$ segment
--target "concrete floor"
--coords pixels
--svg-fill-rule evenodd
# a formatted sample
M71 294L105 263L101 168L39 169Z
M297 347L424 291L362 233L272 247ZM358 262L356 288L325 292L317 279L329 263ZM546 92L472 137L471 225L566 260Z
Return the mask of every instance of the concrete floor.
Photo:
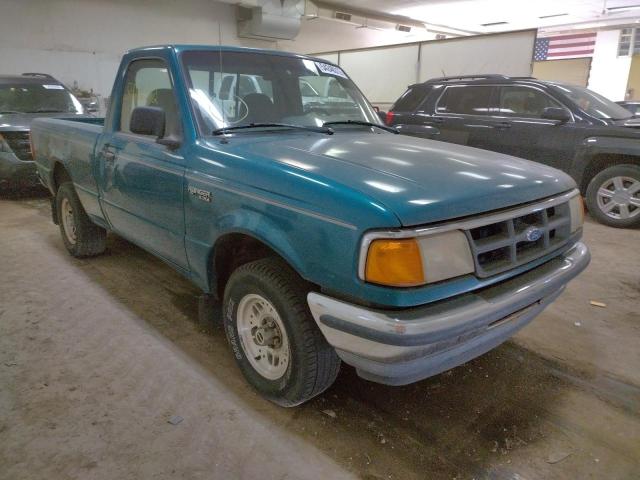
M323 395L296 409L282 409L264 401L245 383L235 365L219 324L204 330L197 325L196 289L162 262L116 236L110 236L108 253L96 259L76 260L66 254L57 228L50 222L48 201L42 199L0 200L0 479L252 479L359 478L372 479L640 479L640 249L640 231L614 230L588 221L584 234L593 254L593 263L541 317L506 344L476 360L444 374L408 387L387 387L362 381L346 366L333 387ZM176 414L185 419L175 426L166 421ZM607 303L606 309L589 305L590 299Z

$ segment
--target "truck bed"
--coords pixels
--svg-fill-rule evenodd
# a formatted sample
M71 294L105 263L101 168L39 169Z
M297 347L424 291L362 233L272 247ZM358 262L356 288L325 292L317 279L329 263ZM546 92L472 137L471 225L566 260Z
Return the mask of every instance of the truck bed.
M54 171L56 163L61 163L69 171L74 171L73 183L85 209L91 218L98 223L105 222L98 201L98 189L92 169L96 145L103 131L104 118L90 117L81 117L77 118L38 118L32 123L31 137L34 150L34 157L41 179L48 188L54 180ZM74 167L69 167L72 162Z

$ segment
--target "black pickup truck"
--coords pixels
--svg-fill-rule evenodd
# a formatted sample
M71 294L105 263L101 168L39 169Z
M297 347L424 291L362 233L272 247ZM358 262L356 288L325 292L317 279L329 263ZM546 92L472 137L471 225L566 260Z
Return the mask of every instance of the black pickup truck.
M386 123L405 134L471 146L537 161L565 171L575 179L585 197L590 213L602 223L616 227L636 227L640 225L640 119L633 119L633 114L611 101L585 88L529 78L498 75L476 75L470 76L436 78L423 83L410 86L386 115ZM526 176L526 171L512 174Z
M0 75L0 191L27 188L39 184L30 141L30 131L32 120L40 117L83 116L84 111L83 107L73 94L60 82L50 75L42 73L25 73L21 75Z

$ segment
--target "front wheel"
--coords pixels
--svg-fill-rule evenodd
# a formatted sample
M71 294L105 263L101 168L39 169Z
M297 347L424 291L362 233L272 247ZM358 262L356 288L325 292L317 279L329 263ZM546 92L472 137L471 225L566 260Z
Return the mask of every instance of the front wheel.
M632 165L617 165L606 169L593 178L589 184L586 195L586 202L590 213L601 223L619 228L640 227L640 166Z
M241 266L231 276L225 289L224 302L224 321L226 334L236 360L247 381L266 398L279 405L289 407L302 403L326 390L334 381L339 371L340 361L334 349L327 343L312 317L306 301L306 290L301 286L304 282L281 260L274 258L265 258Z

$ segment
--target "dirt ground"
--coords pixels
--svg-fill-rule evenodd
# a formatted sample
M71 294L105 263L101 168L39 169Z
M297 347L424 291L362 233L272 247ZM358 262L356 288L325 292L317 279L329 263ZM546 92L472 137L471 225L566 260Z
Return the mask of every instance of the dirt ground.
M234 362L218 322L206 329L197 325L197 289L163 263L117 236L110 236L106 255L88 260L75 260L65 252L57 227L51 223L48 201L44 198L0 199L0 480L55 479L445 479L640 479L640 230L615 230L587 221L584 234L594 256L591 266L555 303L510 342L459 368L407 387L389 387L361 381L352 369L344 365L335 386L313 401L294 409L282 409L263 400L246 384ZM591 300L607 303L605 308L590 305ZM183 420L174 425L167 421L176 415Z

